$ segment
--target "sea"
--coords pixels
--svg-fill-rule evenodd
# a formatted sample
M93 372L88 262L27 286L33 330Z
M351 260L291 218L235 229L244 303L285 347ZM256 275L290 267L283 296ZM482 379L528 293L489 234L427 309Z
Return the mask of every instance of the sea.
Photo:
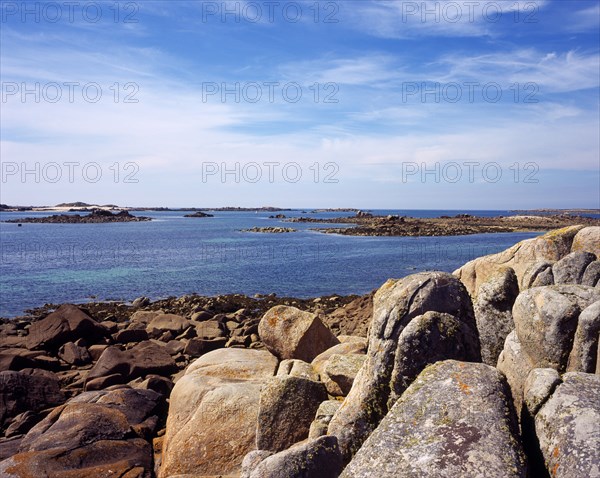
M268 217L279 212L211 212L214 218L184 218L185 211L137 211L132 214L152 217L150 222L90 224L16 224L0 222L0 317L9 318L22 315L25 310L51 303L68 303L84 304L91 301L131 301L144 295L152 300L195 293L208 296L235 293L250 295L275 293L280 296L307 298L328 295L364 294L379 287L389 278L399 278L421 271L437 270L451 272L476 257L501 251L524 239L535 237L539 233L502 233L439 237L358 237L320 233L310 229L328 225L309 223L290 223ZM511 211L373 210L374 214L394 214L418 217L464 214L483 216L514 215ZM268 234L241 232L256 226L294 227L298 233ZM350 216L348 212L327 212L308 214L300 209L280 212L289 217L304 216L326 218ZM0 221L53 214L46 212L1 212Z

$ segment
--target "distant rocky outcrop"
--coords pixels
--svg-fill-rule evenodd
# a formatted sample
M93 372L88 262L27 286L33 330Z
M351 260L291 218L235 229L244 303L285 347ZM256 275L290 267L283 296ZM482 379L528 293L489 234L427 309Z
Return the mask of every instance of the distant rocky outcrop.
M328 223L354 225L353 227L323 227L313 229L319 232L333 234L357 236L393 236L410 237L433 236L450 236L489 233L535 231L545 231L573 225L583 225L599 227L600 219L595 218L564 215L552 215L508 216L486 217L460 214L453 217L445 216L433 218L400 217L396 215L374 215L359 210L355 216L345 217L325 218L303 217L286 219L290 222L313 223Z
M206 213L202 211L201 211L194 212L196 213L186 215L183 217L194 218L201 218L214 217L214 215Z
M68 214L55 215L44 217L32 217L8 220L3 222L14 223L48 223L69 224L92 223L136 222L150 221L152 218L141 216L133 216L127 211L122 211L114 214L109 211L101 209L95 209L90 214L82 216L78 214Z
M296 232L296 229L292 228L278 227L254 227L250 229L245 229L240 232L260 233L279 234Z

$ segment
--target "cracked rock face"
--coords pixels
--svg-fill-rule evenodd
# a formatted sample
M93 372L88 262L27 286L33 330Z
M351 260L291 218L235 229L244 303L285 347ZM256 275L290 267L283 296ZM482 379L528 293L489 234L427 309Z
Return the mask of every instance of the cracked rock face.
M513 308L515 330L508 335L504 348L498 360L498 369L506 375L512 390L516 408L520 411L523 403L523 392L525 381L531 370L538 368L551 368L563 374L566 370L592 372L596 365L599 321L597 304L600 299L600 292L595 288L578 285L556 285L529 289L519 294Z
M494 367L503 348L506 337L515 328L512 313L512 307L519 293L518 280L512 268L501 268L498 273L492 276L490 280L481 286L474 304L474 309L481 346L481 353L483 362Z
M343 404L333 418L329 427L328 433L338 438L340 449L346 461L358 450L365 439L377 426L394 402L425 366L436 361L450 358L469 361L480 361L479 342L470 298L461 282L450 274L439 272L415 274L399 280L389 280L377 292L374 299L374 314L370 329L368 352L365 362L354 380L353 386Z
M469 477L503 478L524 478L526 474L525 458L520 444L516 416L511 404L510 393L504 378L495 368L483 364L467 363L449 360L427 367L406 391L366 441L342 474L340 478Z
M553 478L600 478L600 457L598 451L600 447L600 376L583 373L568 373L563 376L563 381L535 416L535 429L547 469Z

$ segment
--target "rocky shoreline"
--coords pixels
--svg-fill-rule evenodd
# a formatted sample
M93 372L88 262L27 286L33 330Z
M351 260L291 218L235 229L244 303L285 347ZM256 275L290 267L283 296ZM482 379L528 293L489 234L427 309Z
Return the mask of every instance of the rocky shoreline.
M122 211L114 214L106 210L93 210L90 214L82 216L78 214L68 215L63 214L44 217L33 217L7 220L2 222L11 223L43 223L66 224L115 223L118 222L140 222L151 221L152 219L148 217L131 215L128 211Z
M600 225L600 219L563 214L559 215L547 215L482 217L463 214L452 217L444 216L437 218L417 218L393 215L383 216L377 216L359 211L356 216L341 218L315 218L303 217L286 219L285 222L298 223L318 223L355 225L351 227L328 227L311 229L323 233L356 236L399 236L406 237L429 236L451 236L492 233L527 232L544 231L579 224L594 226Z
M208 478L384 478L417 476L513 478L543 477L590 478L600 465L600 351L600 228L577 224L520 243L500 253L475 259L453 273L426 272L388 281L371 295L304 299L234 295L207 297L193 295L153 302L141 297L132 303L91 303L80 307L67 304L32 310L30 316L2 322L0 331L0 477L47 477Z

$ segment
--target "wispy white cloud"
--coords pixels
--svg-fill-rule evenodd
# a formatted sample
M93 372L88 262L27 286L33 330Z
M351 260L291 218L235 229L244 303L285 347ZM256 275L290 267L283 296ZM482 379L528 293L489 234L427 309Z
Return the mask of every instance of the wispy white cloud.
M383 0L370 0L358 2L341 2L343 14L352 27L378 37L400 39L435 36L436 37L474 37L498 35L497 26L503 17L513 22L536 21L539 11L547 5L547 0L504 2L483 1L475 2L464 0L449 1L433 0L403 1Z
M572 50L565 53L547 52L541 52L534 49L520 49L511 51L473 56L453 55L445 57L438 62L447 68L447 73L441 74L438 80L443 82L460 81L496 82L507 84L534 82L547 92L556 93L572 92L592 88L597 88L600 84L600 77L597 73L600 69L600 55L596 53L584 53Z

